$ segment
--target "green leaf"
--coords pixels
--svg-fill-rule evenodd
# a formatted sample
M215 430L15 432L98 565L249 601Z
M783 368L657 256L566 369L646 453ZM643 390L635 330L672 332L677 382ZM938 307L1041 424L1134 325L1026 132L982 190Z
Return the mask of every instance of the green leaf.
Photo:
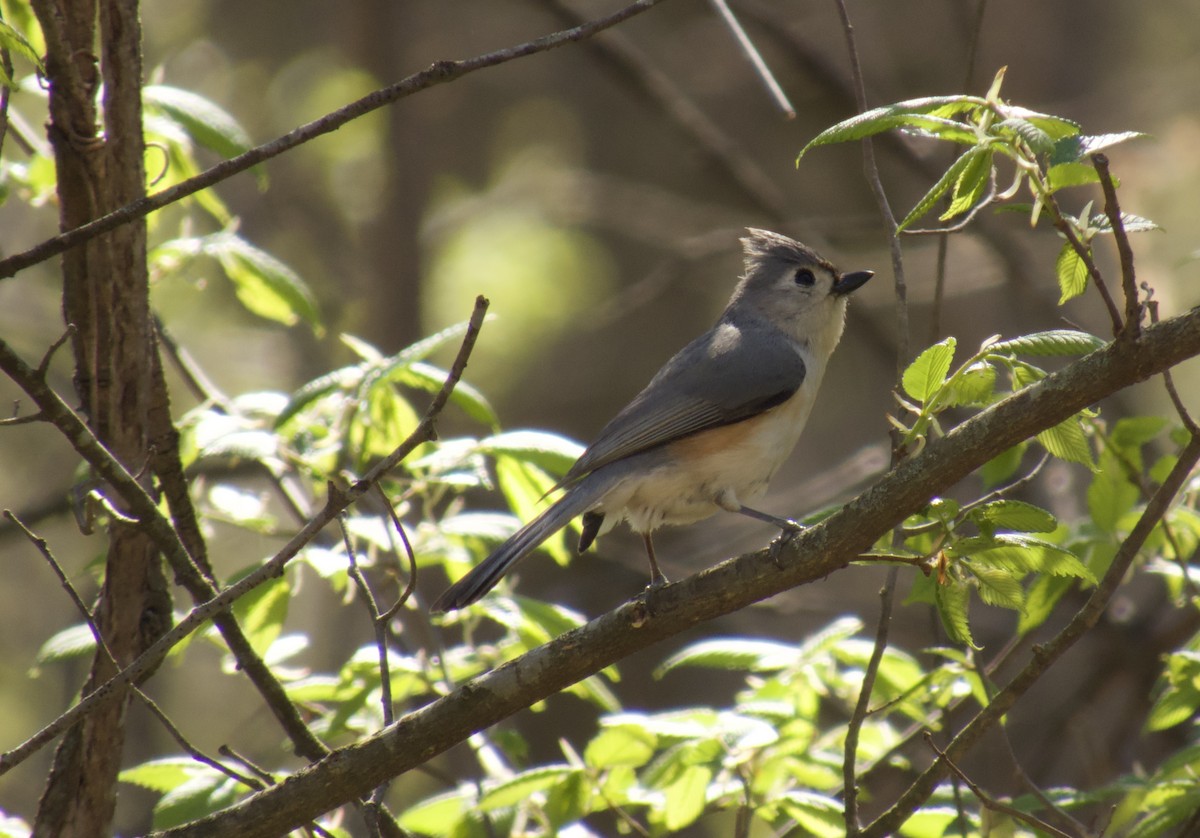
M506 454L495 456L495 468L498 485L513 512L523 521L530 521L545 509L544 496L553 489L554 480L532 463ZM542 546L560 565L566 565L570 560L571 555L564 545L564 540L560 534L548 539Z
M676 668L684 666L697 666L738 671L767 672L780 670L794 665L799 658L798 649L792 645L765 640L738 638L721 638L693 644L672 655L655 670L654 675L659 678Z
M244 632L256 653L262 656L279 636L288 612L291 588L287 575L282 575L253 589L234 604L233 609Z
M969 571L976 581L980 598L987 604L1019 611L1023 610L1025 598L1024 590L1019 580L1006 570L985 565L974 564L969 567Z
M171 791L199 774L213 771L190 758L178 757L168 757L149 761L121 771L119 775L119 781L162 793Z
M952 202L945 212L938 218L943 222L967 212L980 200L991 181L994 154L990 148L976 147L963 156L970 156L970 161L964 169L955 183Z
M0 47L24 58L34 66L38 74L44 76L46 72L39 55L23 34L15 29L4 20L0 18ZM15 86L15 80L11 78L0 67L0 77L5 85L11 87Z
M790 790L780 797L779 803L789 817L795 820L803 835L815 838L838 838L845 835L845 826L842 803L832 798L812 791L800 790Z
M985 361L979 361L950 379L943 402L947 407L964 406L986 406L992 402L995 391L996 369Z
M664 824L669 831L675 832L694 822L703 812L706 805L708 784L712 781L712 770L706 765L688 765L679 777L665 789L665 815Z
M499 419L487 398L475 387L460 379L451 393L450 400L459 407L473 420L494 429L499 426ZM448 377L448 372L437 367L421 362L413 362L396 373L392 378L405 386L415 387L433 393L439 392Z
M1063 246L1056 260L1055 270L1061 293L1059 301L1060 305L1082 294L1087 288L1089 273L1086 263L1080 257L1070 242L1066 242Z
M956 580L951 580L946 584L935 585L935 602L944 627L953 641L978 649L970 633L968 614L969 604L969 587Z
M996 343L991 346L990 351L997 353L1026 355L1038 357L1073 356L1084 355L1104 347L1106 342L1095 336L1085 332L1074 330L1049 330Z
M1050 166L1083 161L1091 154L1130 140L1146 136L1139 132L1121 132L1109 134L1091 136L1077 135L1065 136L1057 139L1050 157Z
M1054 140L1077 135L1080 130L1080 124L1065 118L1033 111L1019 106L1010 106L1005 107L1005 112L1008 118L1023 120L1031 124Z
M585 763L590 767L596 769L604 769L619 766L639 767L648 763L654 755L658 737L644 729L630 725L618 725L605 728L587 744L584 754Z
M990 564L1016 574L1034 572L1041 572L1056 576L1080 578L1094 584L1096 580L1091 571L1069 550L1061 546L1027 535L1008 533L989 537L961 539L953 545L952 552L975 563Z
M1126 233L1134 233L1160 230L1161 228L1158 224L1147 218L1121 211L1121 217L1122 227ZM1112 234L1113 230L1111 222L1107 215L1100 214L1094 217L1092 221L1092 226L1099 234Z
M433 796L422 801L404 811L399 818L399 823L404 829L420 835L443 836L451 835L462 821L471 803L467 786L454 791Z
M248 310L261 317L287 325L291 325L302 319L317 333L321 332L320 318L314 298L305 283L292 269L269 254L255 247L236 235L223 232L205 239L205 252L218 260L227 276L234 285L236 296Z
M42 664L71 659L94 654L96 647L95 638L88 623L81 623L59 631L53 635L43 643L36 656L36 663Z
M995 529L1009 529L1021 532L1032 532L1047 533L1052 532L1059 526L1056 518L1049 512L1032 504L1016 500L1002 499L985 504L972 510L970 516L979 526L985 523Z
M956 159L953 163L910 211L900 223L897 228L897 232L902 232L932 209L936 202L961 180L962 176L972 164L976 157L983 153L980 148L972 148Z
M229 113L210 100L191 91L164 85L148 85L143 90L143 97L147 104L160 110L181 126L196 143L226 158L235 157L251 149L253 144L247 132ZM265 182L265 174L259 171L260 186Z
M1146 730L1151 731L1165 730L1183 723L1192 718L1200 706L1200 692L1192 680L1186 680L1169 686L1157 699L1151 708L1146 721Z
M1130 456L1139 453L1137 449L1156 438L1169 424L1167 419L1162 416L1134 416L1120 419L1113 428L1109 438L1112 444L1120 450ZM1136 462L1141 463L1140 456Z
M855 140L895 128L914 128L936 134L939 129L949 138L959 139L969 137L966 141L972 143L978 141L974 133L960 123L948 118L986 104L982 98L965 96L943 96L910 100L874 109L855 116L825 130L804 147L797 158L797 162L813 147Z
M1127 478L1121 464L1114 453L1106 451L1101 454L1099 466L1088 487L1086 494L1089 514L1095 526L1105 533L1113 534L1117 532L1119 521L1133 508L1140 498L1140 491Z
M909 366L903 373L902 384L905 392L912 398L925 404L940 389L946 380L954 355L956 344L955 338L949 337L923 351Z
M1044 575L1035 580L1025 597L1025 607L1018 620L1017 633L1022 637L1042 625L1066 592L1074 586L1074 578Z
M1099 182L1099 175L1093 166L1079 162L1065 162L1050 166L1047 172L1047 183L1052 193L1063 188L1093 184Z
M1003 132L1010 132L1024 141L1035 154L1039 155L1051 152L1054 147L1054 142L1047 132L1030 120L1016 117L1003 120L995 126L996 130Z
M275 428L281 427L311 404L335 391L348 390L355 388L363 378L365 371L363 365L353 365L329 372L305 384L292 394L286 406L278 415L274 423Z
M585 450L579 443L564 436L547 432L528 430L519 430L494 435L480 440L479 447L482 452L494 456L506 456L532 464L550 473L560 475L564 474Z
M992 488L1002 483L1012 477L1020 466L1028 446L1028 442L1022 442L991 459L979 469L979 474L986 488Z
M1092 457L1092 453L1083 430L1082 425L1077 417L1073 417L1036 435L1036 439L1053 455L1065 461L1079 463L1091 469L1095 468Z
M478 807L485 811L493 811L516 806L526 801L531 795L547 790L564 781L580 770L565 764L538 767L518 774L488 790L480 799Z

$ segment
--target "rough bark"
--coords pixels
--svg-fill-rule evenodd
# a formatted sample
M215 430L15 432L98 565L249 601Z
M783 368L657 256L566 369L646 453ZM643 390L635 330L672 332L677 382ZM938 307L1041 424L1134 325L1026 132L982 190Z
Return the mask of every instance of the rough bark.
M50 113L48 132L56 160L61 229L69 230L144 196L143 143L141 123L141 47L137 0L35 0L34 7L46 36ZM63 314L72 329L77 397L94 433L113 455L149 484L147 465L150 449L145 421L150 404L152 335L148 304L145 222L140 219L63 254ZM69 733L60 745L36 815L35 834L65 838L109 835L116 802L117 779L124 743L127 700L113 702ZM115 519L108 524L105 579L94 610L95 620L118 665L127 665L170 626L171 601L159 554L145 534ZM103 652L96 655L84 692L110 678L116 669ZM102 130L95 95L102 81L104 93Z

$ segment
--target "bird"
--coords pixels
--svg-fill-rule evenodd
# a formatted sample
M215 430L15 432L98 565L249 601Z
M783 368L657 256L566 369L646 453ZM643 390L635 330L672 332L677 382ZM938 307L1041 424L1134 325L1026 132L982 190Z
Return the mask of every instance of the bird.
M663 525L687 525L722 511L737 513L777 526L785 533L801 530L797 522L750 507L765 494L770 480L792 451L808 419L829 359L843 333L848 296L874 276L871 270L843 273L811 248L782 234L750 227L742 240L744 271L716 324L673 356L650 381L604 428L555 486L565 490L559 499L519 530L449 588L430 607L435 614L463 608L481 599L521 560L576 517L582 516L579 552L622 520L642 537L650 564L650 588L666 583L654 551L652 533Z

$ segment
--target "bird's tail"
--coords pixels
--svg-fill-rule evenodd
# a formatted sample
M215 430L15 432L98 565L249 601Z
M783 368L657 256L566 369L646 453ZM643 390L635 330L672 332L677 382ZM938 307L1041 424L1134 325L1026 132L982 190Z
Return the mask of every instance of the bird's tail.
M538 517L524 526L457 582L447 589L431 606L433 613L460 609L478 600L494 587L517 563L570 521L588 510L613 486L613 480L606 475L593 473L574 485L556 502Z

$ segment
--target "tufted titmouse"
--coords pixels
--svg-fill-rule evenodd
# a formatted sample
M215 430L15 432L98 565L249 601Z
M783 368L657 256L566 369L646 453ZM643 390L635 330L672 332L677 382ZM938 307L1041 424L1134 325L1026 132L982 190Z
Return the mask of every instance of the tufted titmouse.
M805 245L773 232L751 229L743 240L745 272L716 325L672 357L650 382L600 433L557 485L567 489L558 501L521 529L438 598L431 610L438 612L462 608L480 599L518 562L576 516L583 515L579 551L623 519L643 537L649 559L652 587L666 582L657 564L650 534L661 525L692 523L722 510L743 514L792 531L800 525L746 506L762 497L772 476L793 449L809 415L828 360L843 332L847 295L872 277L870 270L843 274Z

